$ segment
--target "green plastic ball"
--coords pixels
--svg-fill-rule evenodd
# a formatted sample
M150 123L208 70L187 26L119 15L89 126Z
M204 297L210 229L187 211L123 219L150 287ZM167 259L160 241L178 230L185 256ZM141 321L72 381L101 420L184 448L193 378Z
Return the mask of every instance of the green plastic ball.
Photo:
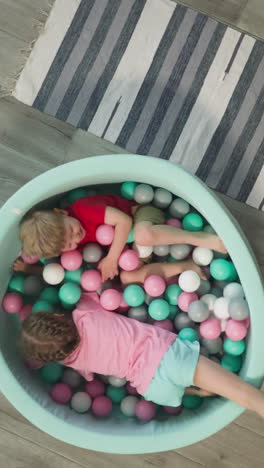
M134 196L135 189L138 184L135 182L129 181L125 181L121 186L121 196L129 200L133 200Z
M40 295L40 299L48 302L52 304L57 304L59 303L59 299L58 290L54 287L51 286L44 289L42 291Z
M222 259L218 258L220 259L215 259L211 262L210 267L210 273L213 278L217 280L222 280L226 281L230 279L234 273L234 265L229 261L225 259Z
M183 404L184 408L191 409L195 409L199 408L202 404L203 402L203 398L202 398L197 395L184 395L182 399L182 406Z
M221 360L221 365L228 370L235 373L239 371L241 369L242 365L242 357L240 356L236 356L228 354L224 354L224 355Z
M110 385L107 386L106 394L113 402L114 403L120 403L122 400L126 395L126 390L124 386L120 387L117 387Z
M201 231L203 228L204 223L202 218L199 214L193 213L188 213L183 219L182 224L184 229L190 231L194 232L195 231Z
M129 233L128 240L127 238L127 243L132 243L134 240L134 230L132 227Z
M237 280L238 278L238 274L236 269L233 263L231 261L230 264L230 273L228 279L228 281L232 282Z
M145 294L143 288L137 285L130 285L125 288L123 295L125 301L128 305L132 307L136 307L141 305L144 303L145 299Z
M69 305L75 304L79 301L81 294L81 290L79 286L77 284L68 282L61 286L59 290L59 296L60 300Z
M179 332L178 337L179 338L184 341L191 341L189 342L199 341L199 335L197 331L195 329L191 328L184 328Z
M169 305L169 308L170 310L168 318L171 320L175 320L174 319L179 312L180 314L180 309L175 305Z
M67 200L69 204L70 204L83 197L86 197L88 193L86 189L82 188L76 188L78 189L74 189L69 192L68 192L67 196Z
M169 256L166 261L166 262L173 263L180 261L178 260L177 260L173 257L170 255Z
M182 291L182 289L177 284L168 285L165 291L165 298L169 303L171 305L177 305L178 303L178 298Z
M21 274L15 274L10 280L8 286L9 291L15 292L23 294L24 292L24 284L25 276Z
M50 259L46 258L40 258L39 260L42 264L46 265L45 264L49 262Z
M224 351L230 355L235 356L240 356L244 352L246 348L246 344L245 340L241 340L237 341L231 340L230 338L226 338L224 342L223 347Z
M36 301L32 308L32 313L44 312L48 312L53 313L54 311L54 306L49 302L45 300L39 300L37 301Z
M167 301L163 299L154 299L150 304L148 310L149 315L155 320L162 320L166 319L169 315L170 314L170 310L169 305Z
M66 282L71 282L73 283L80 284L81 276L84 270L81 268L74 270L66 270L65 273L65 278L64 278ZM91 269L93 268L88 268Z
M46 382L51 383L55 383L59 381L62 377L63 371L63 366L55 362L52 362L45 365L41 368L39 372L42 379Z
M75 310L73 309L77 306L74 304L70 304L66 303L63 301L61 301L61 305L63 309L68 310L72 310L70 311Z

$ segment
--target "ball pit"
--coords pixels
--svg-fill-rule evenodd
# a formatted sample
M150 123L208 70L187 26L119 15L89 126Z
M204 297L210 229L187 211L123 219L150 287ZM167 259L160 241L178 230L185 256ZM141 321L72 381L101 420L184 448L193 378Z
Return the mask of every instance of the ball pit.
M191 205L198 209L200 213L222 238L231 255L244 290L251 314L250 331L246 338L247 345L244 358L234 354L233 359L226 354L220 358L225 367L229 366L243 377L259 387L264 373L264 368L261 357L264 326L262 313L264 301L261 281L253 255L241 231L231 216L215 196L199 181L176 165L153 158L123 155L83 159L53 169L33 180L19 190L2 208L0 214L1 226L0 235L1 245L7 246L2 252L2 281L0 286L2 299L10 278L10 267L20 249L17 234L17 228L20 218L16 212L16 208L26 211L34 205L65 190L71 190L72 196L76 197L75 189L89 184L122 183L129 178L140 183L163 188L173 193L177 190L178 201L174 205L174 210L169 209L171 217L183 220L185 216L192 213ZM18 314L6 314L2 310L0 332L0 365L2 378L0 384L1 391L22 414L37 426L51 435L71 444L90 449L118 453L142 453L173 449L194 443L215 433L237 417L244 410L232 402L214 398L206 400L193 396L185 396L183 400L184 409L178 416L162 421L154 418L149 423L141 422L134 418L120 419L113 410L115 406L107 396L101 395L93 399L89 412L80 416L67 405L59 405L51 400L47 391L62 378L63 368L57 364L49 373L46 366L39 370L28 370L17 353L14 345L16 341L20 325ZM195 323L190 320L187 313L173 309L176 314L174 320L178 332L185 319L184 328L195 328ZM87 263L96 263L102 256L102 249L93 249L86 254ZM203 293L223 296L223 288L217 285L210 289L210 285ZM239 346L225 345L234 352L239 352ZM50 285L59 285L62 281L52 278ZM231 268L230 277L237 281L236 272ZM198 291L193 291L200 296L200 287L208 283L202 281ZM47 380L45 385L39 377L40 373ZM232 319L228 319L228 326L232 329ZM156 406L140 400L145 404L139 406ZM241 319L241 325L246 328L246 324ZM191 412L191 408L196 408L196 412ZM154 432L158 437L152 438Z

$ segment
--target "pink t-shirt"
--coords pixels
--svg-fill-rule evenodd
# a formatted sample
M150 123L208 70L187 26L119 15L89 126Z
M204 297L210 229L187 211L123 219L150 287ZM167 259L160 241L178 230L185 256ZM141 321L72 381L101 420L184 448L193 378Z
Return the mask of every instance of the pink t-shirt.
M77 307L73 312L73 318L80 336L80 344L64 361L65 365L74 368L88 381L93 379L93 372L105 375L113 375L120 378L124 377L143 395L147 389L158 366L163 356L177 335L161 328L152 326L103 309L96 293L83 293Z

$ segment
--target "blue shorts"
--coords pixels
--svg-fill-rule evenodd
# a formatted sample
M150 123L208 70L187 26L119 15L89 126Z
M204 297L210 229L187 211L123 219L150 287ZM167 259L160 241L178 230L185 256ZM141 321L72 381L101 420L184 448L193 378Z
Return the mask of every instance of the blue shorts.
M199 356L200 349L200 345L198 341L192 342L183 340L176 338L162 358L149 386L143 396L147 400L149 400L161 405L173 406L176 407L181 405L183 395L186 387L194 385L193 379Z

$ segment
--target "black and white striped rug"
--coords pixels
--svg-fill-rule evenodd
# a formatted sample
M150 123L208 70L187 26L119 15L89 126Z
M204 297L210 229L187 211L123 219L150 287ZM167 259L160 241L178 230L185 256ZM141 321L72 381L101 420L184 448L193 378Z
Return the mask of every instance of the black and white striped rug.
M134 153L150 155L177 162L199 177L211 187L262 210L264 202L264 47L263 43L169 0L56 0L43 33L38 40L18 81L14 94L21 101L119 145Z

